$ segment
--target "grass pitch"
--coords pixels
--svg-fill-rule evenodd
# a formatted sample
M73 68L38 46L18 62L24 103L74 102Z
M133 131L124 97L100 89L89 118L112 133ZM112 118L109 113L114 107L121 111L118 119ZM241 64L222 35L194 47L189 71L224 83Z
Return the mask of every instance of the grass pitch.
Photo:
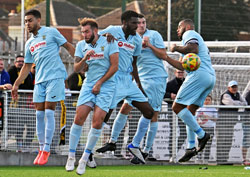
M245 170L243 166L208 166L194 165L190 166L184 165L178 165L173 166L169 165L165 166L150 166L142 165L138 166L133 165L129 166L99 166L95 169L86 168L86 173L81 176L92 177L250 177L250 170ZM75 173L75 171L71 172L66 172L64 167L35 166L31 167L0 167L0 177L69 177L80 176Z

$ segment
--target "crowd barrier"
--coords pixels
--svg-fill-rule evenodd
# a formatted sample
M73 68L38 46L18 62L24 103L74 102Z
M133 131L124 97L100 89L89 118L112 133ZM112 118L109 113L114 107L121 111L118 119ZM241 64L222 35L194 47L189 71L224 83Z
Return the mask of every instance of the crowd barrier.
M212 140L207 149L190 160L190 163L194 163L205 164L209 163L224 164L237 164L242 163L242 148L248 151L250 144L250 113L243 108L250 108L241 106L237 107L229 107L214 105L209 106L214 107L218 110L218 118L216 122L216 126L208 131L213 135ZM4 91L0 100L0 151L7 151L38 153L38 141L36 135L36 123L35 110L32 101L32 91L19 90L19 101L13 101L10 92ZM184 154L187 142L186 135L186 128L182 121L177 118L176 114L172 112L171 105L163 101L162 110L159 114L158 121L159 119L158 131L155 138L151 152L154 158L160 161L168 161L176 163L180 157ZM55 111L56 127L53 140L51 147L51 153L62 155L67 155L68 149L70 128L74 119L76 107L76 103L79 92L68 91L64 103L58 103ZM125 127L122 131L117 143L117 150L114 152L108 152L101 154L96 153L95 150L105 144L108 140L110 136L113 122L119 111L120 106L114 110L107 125L103 127L102 134L96 146L94 152L95 156L106 158L124 158L128 159L132 157L127 150L127 144L131 142L136 130L138 121L141 115L139 111L134 108L131 112ZM91 121L92 113L91 113L84 124L82 133L79 144L77 148L77 154L82 154L91 125ZM145 137L141 145L143 146L145 142ZM223 111L224 107L228 109ZM247 158L249 159L248 153Z

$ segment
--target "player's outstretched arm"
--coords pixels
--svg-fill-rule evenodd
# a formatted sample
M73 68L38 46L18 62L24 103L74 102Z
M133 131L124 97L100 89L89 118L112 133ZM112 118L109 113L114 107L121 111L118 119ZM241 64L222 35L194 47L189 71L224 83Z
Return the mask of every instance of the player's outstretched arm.
M32 63L24 63L24 64L17 79L16 80L12 88L12 93L11 91L12 97L13 99L17 99L17 91L19 86L25 79L28 75L31 69L32 65Z
M70 54L74 59L74 57L75 49L71 43L67 42L63 44L63 46Z
M171 52L175 52L176 51L183 54L192 53L198 54L199 51L198 44L194 43L188 43L187 45L183 46L178 46L175 44L171 45L170 50Z
M177 69L183 71L184 69L182 65L182 62L178 60L176 60L172 58L167 55L166 56L163 60L167 61L168 63Z

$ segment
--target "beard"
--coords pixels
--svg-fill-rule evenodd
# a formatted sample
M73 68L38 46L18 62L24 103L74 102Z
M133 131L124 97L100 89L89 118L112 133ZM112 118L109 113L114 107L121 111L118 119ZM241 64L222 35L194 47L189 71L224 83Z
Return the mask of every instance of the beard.
M184 29L181 31L181 36L180 34L179 38L181 41L182 39L183 34L187 31Z
M91 44L95 37L93 32L89 40L85 40L87 44L88 43L89 44L90 42Z
M127 27L127 32L131 35L136 35L136 30L138 29L133 29L135 30L131 29L128 25Z

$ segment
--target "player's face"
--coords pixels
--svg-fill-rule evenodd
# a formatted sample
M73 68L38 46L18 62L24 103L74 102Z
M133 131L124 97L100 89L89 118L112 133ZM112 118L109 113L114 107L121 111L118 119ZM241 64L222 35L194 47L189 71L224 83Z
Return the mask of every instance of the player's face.
M34 33L35 31L35 34L40 27L40 18L36 18L32 15L28 15L26 16L25 17L25 24L26 28L29 33Z
M2 60L0 60L0 72L2 72L4 68L4 64Z
M145 18L138 18L139 21L138 24L137 32L142 35L142 33L143 35L146 30L146 22Z
M181 21L178 26L177 30L177 34L180 39L181 41L182 39L182 37L184 33L186 30L186 26L183 21Z
M94 42L93 41L95 37L94 32L94 31L91 27L90 25L85 25L87 26L82 26L81 28L81 32L85 41L88 43Z
M138 18L136 17L131 17L130 21L129 19L128 22L125 22L125 26L126 30L129 34L134 35L136 34L136 32L138 25Z

